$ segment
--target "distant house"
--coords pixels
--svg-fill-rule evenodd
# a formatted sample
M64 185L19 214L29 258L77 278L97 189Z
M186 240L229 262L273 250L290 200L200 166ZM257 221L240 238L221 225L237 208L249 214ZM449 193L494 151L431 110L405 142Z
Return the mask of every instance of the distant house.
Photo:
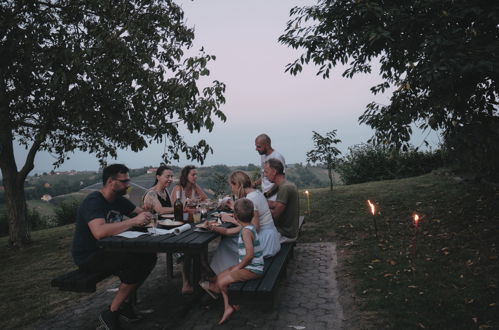
M48 194L44 194L41 198L41 200L48 202L52 199L52 196Z
M156 173L157 169L158 168L150 168L147 170L147 174L152 174Z

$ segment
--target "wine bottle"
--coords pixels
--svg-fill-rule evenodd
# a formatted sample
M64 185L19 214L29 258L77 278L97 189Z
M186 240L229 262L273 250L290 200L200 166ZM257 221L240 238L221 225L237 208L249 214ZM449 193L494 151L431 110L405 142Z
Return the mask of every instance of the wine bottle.
M183 204L181 200L180 193L180 191L176 191L176 199L174 205L174 217L175 221L183 221L183 213L184 209Z

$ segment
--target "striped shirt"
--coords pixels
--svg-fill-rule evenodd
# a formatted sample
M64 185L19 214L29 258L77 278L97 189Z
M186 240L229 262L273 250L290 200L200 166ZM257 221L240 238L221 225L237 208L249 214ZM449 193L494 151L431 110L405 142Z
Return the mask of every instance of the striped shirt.
M250 225L243 227L239 234L238 243L239 262L241 262L246 255L246 251L243 239L242 234L245 229L251 230L253 237L253 241L254 255L251 262L244 268L254 273L259 275L263 273L264 262L262 250L258 236L254 226L253 225Z

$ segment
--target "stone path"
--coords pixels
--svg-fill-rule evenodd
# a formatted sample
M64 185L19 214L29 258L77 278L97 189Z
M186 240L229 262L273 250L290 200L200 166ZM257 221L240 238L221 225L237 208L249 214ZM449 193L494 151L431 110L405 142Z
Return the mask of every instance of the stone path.
M137 310L143 313L144 320L137 324L122 323L125 329L275 329L342 329L343 311L339 303L339 297L335 273L336 259L336 247L334 243L300 243L296 245L294 257L290 262L287 269L287 277L281 281L273 311L264 311L260 306L242 305L240 311L233 314L231 318L222 326L216 325L223 312L222 300L213 300L202 292L189 296L180 295L181 280L178 272L172 281L166 281L164 254L160 255L156 268L140 290ZM113 279L101 285L96 293L86 296L57 315L39 321L33 328L38 329L94 329L99 327L98 315L110 302L115 293L113 289L117 287L118 281Z

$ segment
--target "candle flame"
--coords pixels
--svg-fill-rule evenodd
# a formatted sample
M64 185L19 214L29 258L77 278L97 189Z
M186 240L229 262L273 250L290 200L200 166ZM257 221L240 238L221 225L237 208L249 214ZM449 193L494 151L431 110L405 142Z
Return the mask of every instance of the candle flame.
M417 225L419 221L419 219L420 219L418 214L415 213L413 216L414 221L415 225Z
M372 214L375 215L375 205L369 200L367 200L368 203Z
M304 193L307 195L309 195L309 191L307 190L306 189Z

